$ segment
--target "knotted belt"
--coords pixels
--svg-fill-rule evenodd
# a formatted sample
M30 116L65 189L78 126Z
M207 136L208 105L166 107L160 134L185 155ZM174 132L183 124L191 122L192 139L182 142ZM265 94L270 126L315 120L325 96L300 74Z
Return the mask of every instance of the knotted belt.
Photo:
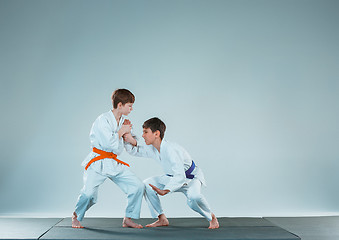
M191 174L195 168L196 166L193 160L192 159L192 163L190 167L190 168L185 171L186 178L191 179L195 178L194 177L194 176L195 175ZM173 177L173 175L167 174L165 175L172 177Z
M129 167L130 167L129 164L126 163L118 159L117 160L117 155L111 152L107 152L96 148L94 146L93 151L93 152L98 154L100 155L95 157L89 161L85 168L86 171L88 168L93 162L107 158L109 158L113 159L119 163L120 163Z

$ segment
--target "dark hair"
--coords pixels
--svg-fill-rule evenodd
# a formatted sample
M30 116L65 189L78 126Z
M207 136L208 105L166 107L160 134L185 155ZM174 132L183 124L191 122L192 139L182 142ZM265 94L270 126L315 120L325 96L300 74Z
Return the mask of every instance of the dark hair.
M156 117L149 119L145 121L142 127L145 128L150 128L153 133L158 130L159 130L160 134L161 141L163 139L166 128L166 127L165 123L158 118Z
M135 99L135 97L129 90L125 89L116 89L113 93L111 99L112 99L113 107L113 108L117 108L118 103L121 102L124 106L127 103L134 103Z

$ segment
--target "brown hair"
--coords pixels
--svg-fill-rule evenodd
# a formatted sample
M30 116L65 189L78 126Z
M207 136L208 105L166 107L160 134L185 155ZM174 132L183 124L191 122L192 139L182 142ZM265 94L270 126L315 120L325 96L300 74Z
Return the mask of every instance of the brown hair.
M117 108L118 103L121 102L124 106L127 103L134 103L135 99L135 97L129 90L125 89L116 89L113 93L111 99L112 99L113 107L113 108Z
M145 128L150 128L153 133L158 130L159 130L160 134L161 141L163 139L166 128L166 127L165 123L158 118L156 117L149 119L145 121L142 127Z

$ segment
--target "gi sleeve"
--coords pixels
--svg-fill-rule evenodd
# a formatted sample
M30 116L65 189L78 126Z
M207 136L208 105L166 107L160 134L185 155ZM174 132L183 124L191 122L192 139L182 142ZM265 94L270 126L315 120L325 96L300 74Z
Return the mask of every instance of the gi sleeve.
M128 153L134 156L141 157L152 158L153 156L153 152L151 148L145 145L141 144L140 143L140 139L139 141L138 137L132 135L136 140L138 145L134 146L132 144L125 142L125 148Z

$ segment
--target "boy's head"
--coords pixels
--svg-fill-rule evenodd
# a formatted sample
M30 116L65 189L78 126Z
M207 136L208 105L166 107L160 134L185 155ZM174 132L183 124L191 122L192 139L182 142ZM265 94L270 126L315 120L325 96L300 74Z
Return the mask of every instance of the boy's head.
M129 90L125 89L118 89L114 91L111 98L112 100L113 108L116 109L121 108L125 108L127 109L122 109L123 114L126 115L132 111L132 106L135 100L135 97Z
M144 138L147 145L152 144L155 139L159 137L161 141L163 139L166 128L166 127L165 123L158 118L156 117L155 117L145 121L142 127L143 127L143 138Z

